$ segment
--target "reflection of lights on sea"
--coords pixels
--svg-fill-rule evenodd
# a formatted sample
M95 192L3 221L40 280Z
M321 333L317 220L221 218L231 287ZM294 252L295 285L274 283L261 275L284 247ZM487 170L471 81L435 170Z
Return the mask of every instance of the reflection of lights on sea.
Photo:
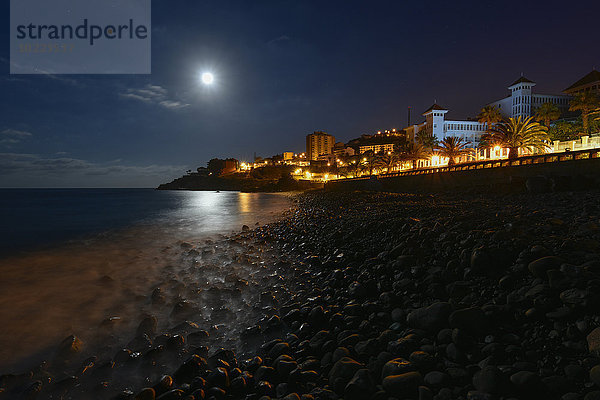
M250 203L251 205L251 198L250 193L239 193L239 208L240 212L245 213L250 212L251 210Z

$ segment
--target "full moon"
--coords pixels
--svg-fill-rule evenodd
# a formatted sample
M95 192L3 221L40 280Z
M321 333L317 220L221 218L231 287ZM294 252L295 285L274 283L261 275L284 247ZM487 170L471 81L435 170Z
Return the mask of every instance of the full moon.
M214 77L212 73L208 72L204 72L203 74L202 72L201 79L203 84L208 85L212 84L214 80Z

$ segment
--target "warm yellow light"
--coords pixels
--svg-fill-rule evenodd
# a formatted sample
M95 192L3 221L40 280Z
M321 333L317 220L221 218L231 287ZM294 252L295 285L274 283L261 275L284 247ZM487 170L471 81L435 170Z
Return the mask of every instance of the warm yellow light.
M496 151L500 150L502 148L499 146L495 146L494 149Z
M329 174L325 174L324 177L325 180L328 180L329 178Z
M367 160L367 158L363 158L363 162L366 162Z
M327 166L330 166L330 163L327 163Z
M302 171L301 169L297 169L295 172L295 174L299 175L300 173L301 175Z

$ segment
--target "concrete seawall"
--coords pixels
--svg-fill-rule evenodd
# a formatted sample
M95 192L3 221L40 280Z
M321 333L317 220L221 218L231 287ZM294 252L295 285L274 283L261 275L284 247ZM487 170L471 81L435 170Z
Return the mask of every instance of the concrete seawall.
M528 190L535 192L591 189L599 187L600 177L600 158L590 158L588 159L501 167L403 176L386 177L385 175L354 179L340 180L328 182L325 186L325 190L332 191L352 191L356 190L398 192L435 192L457 190L504 192L516 192Z

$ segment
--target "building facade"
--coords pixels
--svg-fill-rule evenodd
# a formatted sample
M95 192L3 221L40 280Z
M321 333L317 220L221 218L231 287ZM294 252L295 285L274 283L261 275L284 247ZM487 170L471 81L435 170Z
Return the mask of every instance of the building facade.
M528 117L533 116L541 105L548 102L557 106L563 113L568 111L570 98L569 94L561 95L537 94L532 91L536 83L524 77L521 77L508 87L510 95L503 99L493 102L488 105L497 107L504 118Z
M439 141L450 136L455 136L461 138L475 148L479 143L481 135L486 132L486 124L482 124L477 121L449 120L445 120L445 115L449 110L437 104L434 104L422 114L425 118L425 122L407 127L406 130L409 140L415 140L419 133L424 132L435 137Z
M317 131L313 133L306 136L306 153L308 161L313 161L318 159L319 155L326 154L332 154L335 143L335 137L324 132Z
M389 143L387 144L381 144L365 145L359 146L359 150L360 154L362 154L368 151L372 151L376 154L382 152L386 153L389 152L393 152L394 150L394 145L393 143Z
M564 90L563 92L569 95L573 96L579 93L586 91L591 91L600 94L600 72L594 69L592 71L576 82Z
M555 104L562 113L568 111L570 95L579 90L600 90L600 73L594 71L565 90L562 95L539 94L532 92L536 83L524 77L518 79L509 86L510 95L503 99L488 104L497 108L504 118L528 117L533 116L541 105L548 102ZM474 120L446 120L446 114L449 110L437 104L434 104L422 114L426 118L424 123L409 126L405 130L409 139L414 141L420 132L431 134L439 141L443 140L445 137L454 136L461 138L473 147L477 147L480 142L481 135L487 131L487 125Z

